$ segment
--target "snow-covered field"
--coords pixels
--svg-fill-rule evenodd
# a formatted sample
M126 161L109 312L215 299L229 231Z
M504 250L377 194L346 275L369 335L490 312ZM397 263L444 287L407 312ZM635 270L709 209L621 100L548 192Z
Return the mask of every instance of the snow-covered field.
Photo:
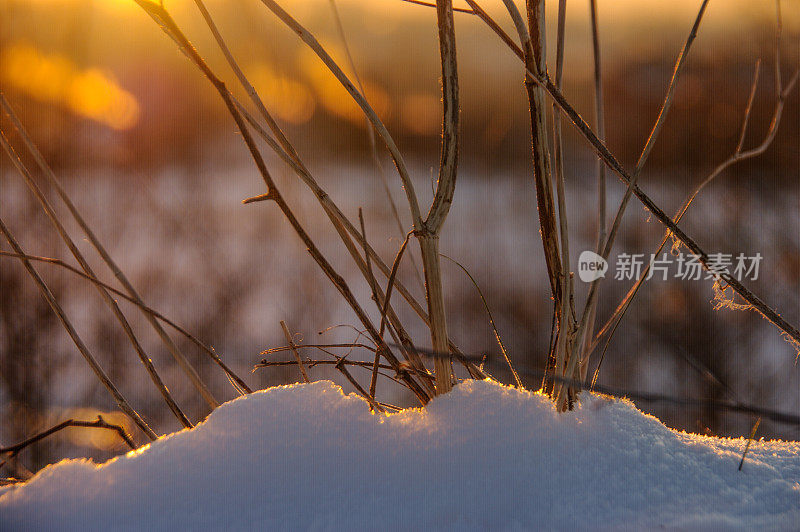
M84 460L67 460L46 468L24 485L0 489L0 530L373 530L684 529L795 530L800 522L800 442L754 442L742 471L737 470L744 440L702 437L673 431L627 402L592 396L573 412L558 415L546 397L489 382L467 381L422 409L409 409L393 415L372 415L363 399L347 394L328 380L315 383L272 388L226 403L195 428L165 436L150 445L101 465Z

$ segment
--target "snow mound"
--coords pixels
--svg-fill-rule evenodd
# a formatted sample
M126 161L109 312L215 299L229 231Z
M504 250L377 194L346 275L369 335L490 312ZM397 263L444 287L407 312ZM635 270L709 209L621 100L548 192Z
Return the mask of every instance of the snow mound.
M394 415L373 415L360 397L345 394L333 383L326 381L268 389L225 403L194 429L168 435L149 445L99 466L86 460L66 460L44 469L26 484L0 489L0 530L330 530L643 529L794 529L800 522L800 442L754 442L742 472L736 470L745 441L694 436L673 431L627 402L590 397L573 412L559 415L544 396L488 382L467 381L422 409L410 409Z

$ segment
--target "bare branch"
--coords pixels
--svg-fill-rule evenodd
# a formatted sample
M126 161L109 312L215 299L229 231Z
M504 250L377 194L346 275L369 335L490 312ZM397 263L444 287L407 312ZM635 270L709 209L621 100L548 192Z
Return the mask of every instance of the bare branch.
M69 427L92 428L99 428L115 431L120 437L132 450L136 449L134 442L121 425L107 423L99 414L97 420L92 422L69 419L14 445L6 447L0 447L0 454L9 453L12 457L18 454L25 448L49 436Z
M299 353L295 345L291 334L285 321L281 320L280 325L283 331L288 343L290 348L294 355L296 359L298 367L303 378L305 383L309 383L310 381L307 373L305 368L303 364Z

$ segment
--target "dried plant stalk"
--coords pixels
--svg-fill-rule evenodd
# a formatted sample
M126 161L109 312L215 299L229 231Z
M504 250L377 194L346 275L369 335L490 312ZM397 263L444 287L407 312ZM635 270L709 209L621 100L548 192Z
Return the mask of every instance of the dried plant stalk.
M402 238L406 231L401 220L397 205L392 195L388 182L388 178L384 169L377 147L375 135L375 131L369 119L365 117L369 143L370 147L370 152L379 174L383 190L389 204L392 215L396 223L399 234ZM337 4L335 0L329 0L336 25L351 70L359 90L362 94L366 94L365 90L357 70L346 35ZM424 283L421 275L413 256L409 255L409 259L411 263L414 273L422 288L424 289Z
M121 440L133 450L137 449L135 444L122 426L106 422L100 414L95 421L84 421L69 419L62 422L23 441L13 445L5 447L0 447L0 454L8 453L13 457L25 448L43 439L68 427L91 428L100 428L114 431L119 435Z
M611 229L603 246L601 256L607 260L610 254L615 238L618 233L623 215L638 179L662 128L672 104L677 82L682 71L691 46L695 39L709 0L704 0L700 7L688 36L677 58L664 100L655 123L640 155L633 173L628 181L626 191L621 201L614 218ZM601 277L591 282L585 306L576 333L575 351L570 355L570 363L564 375L571 377L578 367L586 365L587 361L581 359L586 356L584 352L584 346L585 338L592 333L587 331L591 309L596 307L597 293Z
M595 119L598 137L601 141L606 142L604 100L603 89L601 52L599 38L599 29L596 0L589 0L593 53L594 96L595 102ZM597 170L598 207L597 236L595 251L600 256L607 236L606 219L607 215L606 188L606 167L602 160L598 158L596 162ZM582 348L582 359L580 380L585 380L590 353L588 348L595 330L597 303L597 298L588 305L587 332L584 336L584 344Z
M441 148L438 180L433 202L425 221L417 230L422 256L433 350L447 354L449 347L439 251L439 235L450 209L456 185L460 128L459 119L459 90L452 0L436 0L442 77L443 111ZM435 361L436 390L438 394L449 392L452 386L452 364L449 358L437 357Z
M291 334L285 321L281 320L280 325L286 338L288 344L290 348L296 359L298 367L305 383L309 383L310 381L309 377L303 364L299 353L295 345Z
M530 112L534 182L536 190L540 229L551 291L556 307L560 308L562 295L559 281L563 275L559 249L557 224L555 210L547 133L545 98L544 91L535 79L546 76L546 42L544 0L530 0L526 1L527 15L527 26L513 0L503 0L513 20L521 41L526 72L525 84Z
M555 355L555 374L565 376L564 369L568 364L573 345L574 319L572 278L569 273L570 266L569 242L564 175L563 144L561 125L561 113L557 106L553 103L553 126L554 148L553 166L555 177L558 207L561 258L563 269L559 280L563 297L562 305L555 307L559 317ZM559 0L557 38L556 63L556 86L560 89L562 85L564 53L564 46L566 11L566 0ZM557 407L564 409L567 405L567 396L563 395L564 400L563 405L559 403L563 388L563 384L555 384L555 395Z
M400 175L408 200L412 218L422 253L432 340L435 349L449 350L450 344L447 337L447 332L438 255L438 234L449 210L455 185L457 166L458 124L458 86L452 0L437 0L437 16L443 77L443 135L439 179L433 203L426 219L422 219L418 201L405 164L395 143L375 112L363 96L311 33L301 25L273 0L262 0L266 7L299 36L327 66L357 103L370 121L390 152ZM451 370L447 361L440 362L436 390L440 393L450 390Z
M620 163L594 131L579 114L545 72L543 76L526 65L526 74L545 90L558 106L568 117L578 132L588 143L605 165L614 172L624 185L630 185L632 176ZM687 247L693 254L697 255L702 266L709 271L709 255L666 214L635 182L631 185L632 193L643 205L670 233L676 240ZM800 343L800 331L787 321L755 294L730 274L722 274L721 279L746 301L750 306L781 331L794 343ZM503 0L511 13L518 31L524 43L526 30L513 3L509 0ZM507 44L498 30L499 24L486 24ZM508 47L519 56L514 46Z
M760 61L757 65L748 101L746 106L738 143L732 155L722 162L704 179L696 186L673 218L674 223L680 222L692 203L704 188L731 166L739 162L761 155L772 143L781 120L785 100L793 89L798 78L797 70L787 85L779 88L772 118L769 129L759 145L749 150L743 150L743 145L747 132L759 74ZM652 264L648 263L639 278L634 284L587 348L587 357L604 338L607 346L613 334L637 293L646 280ZM671 230L666 230L659 247L654 251L653 256L658 256L672 236ZM605 349L594 374L593 382L596 381L604 357Z

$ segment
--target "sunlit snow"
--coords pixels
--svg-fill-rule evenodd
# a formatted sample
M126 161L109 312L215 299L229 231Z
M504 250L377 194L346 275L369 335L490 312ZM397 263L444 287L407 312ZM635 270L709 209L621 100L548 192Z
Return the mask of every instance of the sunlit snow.
M688 435L671 430L626 402L591 396L573 412L558 415L546 397L489 382L467 381L425 407L390 415L371 414L365 401L326 381L309 384L271 388L224 404L195 428L166 436L146 447L98 466L86 460L66 460L45 469L24 485L0 489L0 527L4 530L266 530L581 529L697 529L793 529L800 523L800 442L754 442L742 472L737 469L745 441Z

